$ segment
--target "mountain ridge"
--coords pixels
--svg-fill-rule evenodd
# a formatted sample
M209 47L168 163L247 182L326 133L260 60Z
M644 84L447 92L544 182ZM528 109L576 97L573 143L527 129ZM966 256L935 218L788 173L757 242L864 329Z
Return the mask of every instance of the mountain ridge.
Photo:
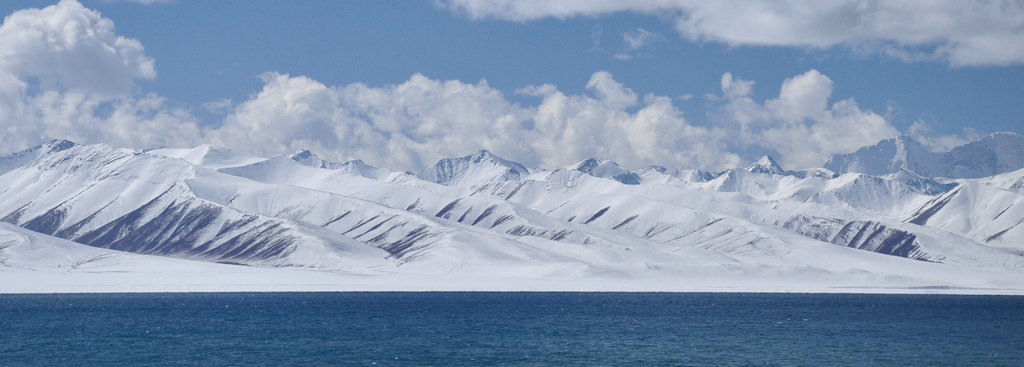
M1024 273L1024 204L1024 169L976 179L938 180L902 166L891 173L876 175L820 169L786 171L768 155L746 167L712 173L695 170L674 170L653 166L629 172L608 159L587 159L567 170L530 169L485 150L467 156L444 159L416 174L373 167L357 160L339 164L325 161L306 150L264 159L217 146L139 151L57 141L1 158L0 201L0 220L20 228L94 247L165 257L267 268L303 268L376 276L391 274L546 279L685 279L694 275L691 269L706 269L720 279L735 279L724 268L771 279L779 274L823 274L835 283L852 276L858 286L885 287L893 279L908 279L902 284L964 286L953 274L1007 273L991 280L970 277L971 284L1004 283ZM986 160L992 147L1013 153L1014 138L999 138L963 151L963 157ZM930 269L918 274L905 269ZM991 165L999 170L1013 165Z
M894 173L901 169L909 170L926 177L961 178L978 178L991 176L1024 168L1024 136L1013 133L1000 132L991 134L944 152L935 153L927 150L910 136L904 135L884 140L872 146L862 148L852 153L832 156L823 167L838 173L856 172L877 175Z

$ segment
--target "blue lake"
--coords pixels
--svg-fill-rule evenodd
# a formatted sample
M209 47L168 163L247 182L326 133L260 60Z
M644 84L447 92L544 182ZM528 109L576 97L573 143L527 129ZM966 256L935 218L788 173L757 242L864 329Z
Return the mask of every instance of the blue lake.
M628 293L247 293L0 295L0 366L75 366L400 365L473 366L486 365L754 365L947 366L984 365L1024 366L1024 297L906 295Z

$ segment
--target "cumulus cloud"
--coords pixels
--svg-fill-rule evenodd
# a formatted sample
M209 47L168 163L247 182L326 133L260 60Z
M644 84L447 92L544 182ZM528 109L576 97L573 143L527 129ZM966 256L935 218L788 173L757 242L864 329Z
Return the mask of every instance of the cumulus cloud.
M29 9L18 11L5 18L0 28L0 129L0 143L6 153L27 148L54 138L64 138L86 143L107 143L118 146L143 147L192 144L199 140L199 131L193 119L186 111L168 106L163 98L151 94L137 95L136 80L156 78L154 60L144 54L142 45L137 41L115 34L113 22L73 0L63 0L57 4L41 9Z
M1018 1L950 0L924 1L783 1L767 2L752 0L699 1L681 0L639 0L635 1L587 0L548 1L538 0L442 0L437 4L474 19L492 18L514 21L527 21L551 17L562 19L578 16L597 16L619 12L633 12L658 15L671 20L681 36L691 41L724 43L733 46L780 46L824 49L840 45L892 56L907 61L943 59L953 66L1004 65L1024 63L1024 4Z
M529 152L520 133L525 118L524 110L508 102L499 91L491 88L483 81L476 84L433 80L418 74L401 84L375 88L356 83L341 87L330 87L303 76L269 73L262 76L265 84L261 91L251 99L239 104L218 130L209 132L213 141L266 155L277 154L302 148L314 150L328 158L338 160L359 158L375 163L402 169L419 169L442 157L465 154L481 149L512 153ZM516 158L529 158L516 153Z
M635 167L657 162L665 165L718 167L736 164L741 158L723 150L720 130L691 126L668 97L638 95L605 72L594 73L582 94L568 95L549 85L526 87L520 92L540 99L536 105L520 106L482 80L476 83L436 80L417 74L400 84L377 87L356 83L343 86L328 86L307 77L275 73L263 74L263 88L247 100L236 103L225 100L208 103L203 107L226 116L219 126L200 128L189 111L171 106L159 95L141 93L137 81L156 78L154 63L138 41L115 34L113 22L73 0L65 0L51 7L18 11L7 17L0 29L0 125L0 142L6 152L24 149L54 138L127 147L192 146L206 141L267 156L307 148L334 160L361 158L384 166L412 170L422 168L443 157L465 155L484 148L531 166L563 167L588 157L607 157Z
M610 157L625 165L637 167L655 162L685 166L725 166L740 163L740 158L723 150L720 132L690 125L667 97L646 96L642 99L605 72L596 72L585 86L590 94L567 95L551 85L534 86L521 89L519 93L541 98L539 105L525 107L515 104L484 81L472 84L455 81L434 80L418 74L401 84L379 87L370 87L360 83L339 87L330 87L306 77L272 73L263 75L265 85L261 92L236 107L219 129L209 131L209 138L218 143L268 155L308 148L334 160L360 158L379 165L408 170L420 169L441 158L468 154L480 149L486 149L529 166L564 167L588 157ZM626 111L639 106L637 113Z
M105 101L80 93L61 93L50 91L38 96L14 103L19 111L12 113L5 113L2 118L5 134L0 135L4 147L8 152L24 149L55 138L62 138L81 143L104 143L120 147L134 147L189 146L198 144L200 131L187 111L167 106L164 98L149 94L141 97Z
M842 100L831 105L828 104L834 85L833 81L815 69L783 81L778 97L759 103L751 98L753 82L737 79L727 72L722 78L722 105L715 111L724 125L737 131L736 136L740 145L737 149L748 147L760 147L777 152L785 165L801 168L821 166L832 154L846 153L896 135L897 131L886 118L871 111L862 110L853 99Z
M115 35L113 22L104 18L96 11L87 9L74 0L64 0L57 4L41 9L29 9L18 11L5 18L0 30L0 69L4 73L27 84L31 81L39 83L42 89L76 91L105 97L124 96L131 92L137 79L153 79L156 75L153 59L144 54L142 45L136 40Z
M742 161L740 157L726 150L724 143L725 133L720 130L691 125L673 104L670 97L646 95L640 101L635 93L614 80L608 72L598 72L593 75L587 86L598 98L587 95L567 95L550 85L530 88L521 92L542 97L542 102L530 112L534 128L525 133L530 139L530 145L542 158L540 164L547 167L566 166L586 157L608 157L627 167L638 167L655 163L681 167L707 167L711 168L734 167ZM628 112L627 108L640 107L636 112Z
M657 163L673 167L719 169L736 167L751 159L750 151L773 151L790 167L821 165L830 154L848 152L898 133L883 116L860 109L852 99L829 104L834 82L814 69L784 81L777 97L761 102L752 99L753 83L726 73L721 80L722 94L711 99L714 124L705 127L692 124L668 96L638 94L603 70L593 73L581 93L569 94L552 85L527 86L515 92L522 96L512 99L482 81L474 83L439 80L416 74L400 84L375 86L358 83L331 87L310 78L270 72L262 75L263 88L242 102L224 100L207 103L204 107L225 117L219 126L200 128L188 110L175 107L158 95L142 93L136 81L156 78L154 64L137 41L114 34L113 22L71 0L45 8L19 11L8 17L0 27L0 145L7 152L28 148L54 138L135 148L185 147L207 142L267 156L308 148L335 161L359 158L390 168L417 170L445 157L465 155L484 148L528 166L562 168L589 157L610 158L631 169ZM956 141L941 137L928 145L953 145ZM925 125L915 125L910 133L926 134ZM532 99L536 102L524 105L512 101Z

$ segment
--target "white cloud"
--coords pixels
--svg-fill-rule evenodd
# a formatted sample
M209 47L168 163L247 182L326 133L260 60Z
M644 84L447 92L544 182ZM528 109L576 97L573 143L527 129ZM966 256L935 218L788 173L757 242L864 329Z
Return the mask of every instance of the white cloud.
M202 107L208 111L214 114L221 115L225 115L233 110L234 104L231 99L222 99L220 100L212 101L204 103Z
M200 142L200 133L192 116L182 109L168 107L164 99L154 95L145 95L139 98L127 98L112 100L104 100L78 92L61 93L54 91L48 91L36 96L13 101L4 99L0 108L0 127L4 132L0 137L0 144L6 153L22 150L56 138L68 139L80 143L105 143L113 146L146 148L166 146L194 146Z
M592 49L599 49L601 45L603 36L603 28L599 25L595 25L591 30Z
M262 74L264 86L257 94L239 103L225 100L208 103L204 107L226 115L220 126L201 129L187 110L170 106L162 96L140 93L136 80L156 78L153 62L137 41L116 35L111 21L71 0L50 7L15 12L0 27L0 110L0 145L7 152L24 149L55 138L136 148L193 146L204 141L268 156L306 148L333 160L360 158L378 165L416 171L444 157L461 156L484 148L528 166L564 167L589 157L608 157L631 169L656 163L668 166L716 169L735 167L752 158L745 151L775 151L791 167L821 165L829 154L847 152L897 134L885 117L860 109L852 99L829 104L834 82L814 69L783 82L778 97L760 103L751 98L754 83L725 74L721 81L722 95L709 98L717 125L698 126L691 124L668 96L640 95L602 71L594 72L581 94L566 94L553 85L527 86L515 92L540 99L536 104L519 105L482 80L475 84L431 79L418 73L401 84L374 87L359 83L330 87L307 77L273 73ZM955 144L953 138L935 138L931 145ZM911 132L927 135L924 126L914 125Z
M631 89L624 87L624 85L614 80L611 74L605 71L600 71L593 74L591 78L586 85L587 89L594 91L597 96L604 102L604 105L612 109L618 109L623 110L627 108L635 106L638 102L638 96Z
M898 131L882 116L870 111L861 110L852 98L827 105L833 89L833 81L815 69L783 81L778 97L759 104L750 97L753 83L737 79L727 72L722 78L723 103L715 112L727 128L737 130L736 137L741 149L748 147L760 147L778 152L785 165L796 168L819 167L833 154L846 153L896 135Z
M767 101L766 105L773 115L784 121L796 123L807 119L818 120L825 118L828 111L828 102L834 85L833 81L816 70L811 70L803 74L786 80L782 84L778 99Z
M199 141L200 133L193 118L184 110L168 107L163 98L152 94L137 96L135 80L156 78L154 61L143 53L143 48L138 41L116 35L110 20L72 0L65 0L47 8L22 10L9 15L0 26L0 129L0 142L5 152L21 150L55 138L64 138L83 143L106 143L117 146L144 147L193 145Z
M649 44L659 36L657 34L646 30L642 28L638 28L638 29L624 33L623 38L627 47L631 50L637 50Z
M659 39L659 35L642 28L639 28L623 33L623 40L626 47L626 51L613 55L613 58L621 60L630 60L640 54L640 50L645 47L649 47L652 42Z
M533 87L534 95L542 97L541 103L532 111L531 118L535 128L524 133L530 140L530 145L541 158L541 165L547 167L564 167L587 157L608 157L627 167L639 167L656 163L670 166L719 168L735 166L741 162L740 157L725 150L723 141L725 134L721 130L692 126L683 116L683 112L672 105L671 98L651 95L644 96L641 103L632 91L613 80L608 72L598 72L593 75L587 87L596 94L598 98L585 95L567 95L550 86ZM625 110L638 105L639 109L634 114Z
M100 16L98 12L85 8L75 0L64 0L55 5L40 9L20 10L6 17L0 29L0 70L27 84L38 81L43 90L64 90L81 92L106 97L127 96L134 87L136 79L153 79L156 75L153 59L144 54L142 45L136 40L115 35L113 22Z
M766 2L753 0L696 1L688 0L639 0L635 1L589 0L546 1L540 0L444 0L437 4L474 19L494 18L515 21L527 21L550 17L562 19L578 16L597 16L626 11L657 15L672 20L681 37L698 42L719 42L734 46L770 46L828 48L840 45L892 56L908 61L942 59L955 66L1024 64L1024 3L1018 1L950 0L922 1L802 1L798 0Z
M958 146L966 144L980 139L981 135L978 131L972 128L965 128L962 134L956 134L937 136L931 125L933 124L920 120L911 124L906 133L931 151L936 152L946 152Z
M725 98L735 98L747 96L751 93L754 82L734 79L731 73L727 72L722 76L720 84Z
M641 98L606 72L596 72L585 87L594 95L567 95L550 85L526 87L517 92L542 98L538 105L523 107L509 101L505 96L482 81L476 84L434 80L418 74L401 84L381 87L371 87L358 83L340 87L330 87L305 77L270 73L264 76L265 88L250 100L240 103L219 129L209 131L209 138L215 142L265 155L278 154L306 148L333 160L361 158L375 164L414 171L444 157L466 155L483 148L529 166L564 167L588 157L608 157L632 168L654 163L690 167L724 167L741 163L739 157L724 150L720 131L690 125L669 98L649 95Z
M358 83L340 87L329 87L306 77L269 73L264 76L264 89L251 99L238 105L219 130L211 131L210 137L213 141L264 155L277 154L307 148L334 160L361 158L372 163L400 169L419 169L442 157L468 154L480 149L487 149L527 161L534 160L521 134L527 111L508 102L499 91L491 88L483 81L476 84L433 80L417 74L402 84L374 88Z

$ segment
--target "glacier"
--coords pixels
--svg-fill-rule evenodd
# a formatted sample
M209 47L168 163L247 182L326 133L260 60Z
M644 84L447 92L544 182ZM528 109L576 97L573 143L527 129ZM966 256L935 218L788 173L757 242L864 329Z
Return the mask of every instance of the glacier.
M462 157L445 158L417 173L371 166L360 160L335 164L307 150L266 158L208 144L188 149L134 150L56 140L0 159L0 293L49 292L345 290L486 290L979 293L1024 294L1024 140L1019 134L996 133L946 152L932 153L905 135L848 154L835 156L823 167L787 171L768 155L746 167L714 172L653 166L629 171L609 159L589 158L563 169L528 168L486 150Z

